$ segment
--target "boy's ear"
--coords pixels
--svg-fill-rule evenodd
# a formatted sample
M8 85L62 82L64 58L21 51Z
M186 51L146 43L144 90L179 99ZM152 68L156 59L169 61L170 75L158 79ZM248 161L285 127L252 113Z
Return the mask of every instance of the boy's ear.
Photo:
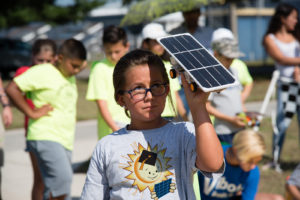
M125 46L127 50L128 52L130 48L130 43L128 41Z
M214 56L217 57L220 55L217 51L213 51Z
M125 106L125 103L122 95L118 95L117 98L117 102L121 107Z
M146 40L143 40L141 46L142 49L149 49L149 46Z
M55 55L54 58L54 62L58 61L58 55Z
M63 55L59 54L57 56L57 60L60 64L61 63L63 59Z

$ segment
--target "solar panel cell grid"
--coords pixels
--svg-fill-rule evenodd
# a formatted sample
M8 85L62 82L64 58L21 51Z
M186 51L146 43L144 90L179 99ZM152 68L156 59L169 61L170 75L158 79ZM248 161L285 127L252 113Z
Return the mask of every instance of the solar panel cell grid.
M162 38L158 39L159 43L163 45L166 50L174 57L176 61L189 75L200 87L205 92L217 90L225 88L237 84L231 73L215 59L194 37L189 34L185 33L186 34L181 34Z
M155 185L154 188L155 186L155 191L158 198L159 198L165 195L165 194L169 193L171 181L171 179L169 179L167 180L162 182Z

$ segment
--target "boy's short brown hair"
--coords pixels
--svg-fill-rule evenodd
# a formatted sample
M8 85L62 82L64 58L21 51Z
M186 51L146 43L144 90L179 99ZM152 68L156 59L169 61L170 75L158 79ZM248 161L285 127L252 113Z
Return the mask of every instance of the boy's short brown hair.
M114 25L110 25L104 29L102 40L103 45L108 44L115 44L119 42L120 41L122 41L122 43L125 47L127 45L128 41L126 31L122 28Z
M78 40L72 38L64 41L62 45L61 45L59 49L58 54L62 55L68 58L75 59L86 60L86 53L87 55L86 49L83 44L83 43Z

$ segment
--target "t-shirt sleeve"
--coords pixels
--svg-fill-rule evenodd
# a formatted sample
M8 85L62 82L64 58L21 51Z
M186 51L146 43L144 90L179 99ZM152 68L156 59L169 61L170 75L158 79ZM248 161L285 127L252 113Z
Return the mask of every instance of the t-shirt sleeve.
M16 77L22 74L30 68L29 66L23 66L19 68L18 68L16 72L15 73L14 77Z
M296 185L294 186L300 187L300 164L298 164L298 165L291 175L289 179L287 180L287 184L292 185Z
M255 196L258 190L259 180L260 175L258 167L256 166L250 173L248 177L244 186L244 188L242 192L242 199L245 200L251 200L255 199Z
M103 63L97 63L93 68L90 75L88 85L86 97L87 100L89 100L93 101L101 99L104 100L108 100L107 87L108 89L107 84L109 84L109 78L113 79L112 78L112 76L111 76L106 73L107 71Z
M50 74L49 76L50 70L48 74L47 70L48 71L46 66L37 65L39 66L36 66L32 67L26 71L26 73L21 74L13 79L14 81L23 92L25 92L42 89L44 87L44 83L47 83L47 78L49 78Z
M249 72L247 65L242 61L240 60L236 60L235 58L234 62L233 62L231 67L232 67L238 71L238 78L240 82L243 86L250 84L253 82L253 79Z
M186 125L185 129L186 133L183 135L186 135L186 139L185 140L187 141L185 145L186 153L185 151L185 156L187 160L186 161L187 165L187 169L190 169L195 172L199 169L197 169L195 164L196 162L196 155L197 157L196 151L195 134L195 130L194 126L190 123L186 123Z
M104 153L101 145L101 141L99 141L93 153L90 163L85 182L81 196L81 200L88 200L105 199L109 199L109 187L108 182L105 171L105 153Z

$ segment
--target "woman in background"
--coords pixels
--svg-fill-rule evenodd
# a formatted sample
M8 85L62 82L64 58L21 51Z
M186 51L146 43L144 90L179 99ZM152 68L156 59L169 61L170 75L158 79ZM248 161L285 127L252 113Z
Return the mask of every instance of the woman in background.
M279 164L280 155L286 131L294 114L297 113L298 121L300 125L300 111L299 107L300 103L298 95L298 89L300 89L300 72L299 68L300 62L300 57L299 31L296 31L296 27L298 22L299 14L298 10L290 4L282 3L277 6L275 13L271 19L269 26L263 40L263 44L268 54L274 59L276 68L281 73L277 85L277 103L276 126L274 127L273 140L273 161L264 166L264 169L272 167L278 172L282 171Z

